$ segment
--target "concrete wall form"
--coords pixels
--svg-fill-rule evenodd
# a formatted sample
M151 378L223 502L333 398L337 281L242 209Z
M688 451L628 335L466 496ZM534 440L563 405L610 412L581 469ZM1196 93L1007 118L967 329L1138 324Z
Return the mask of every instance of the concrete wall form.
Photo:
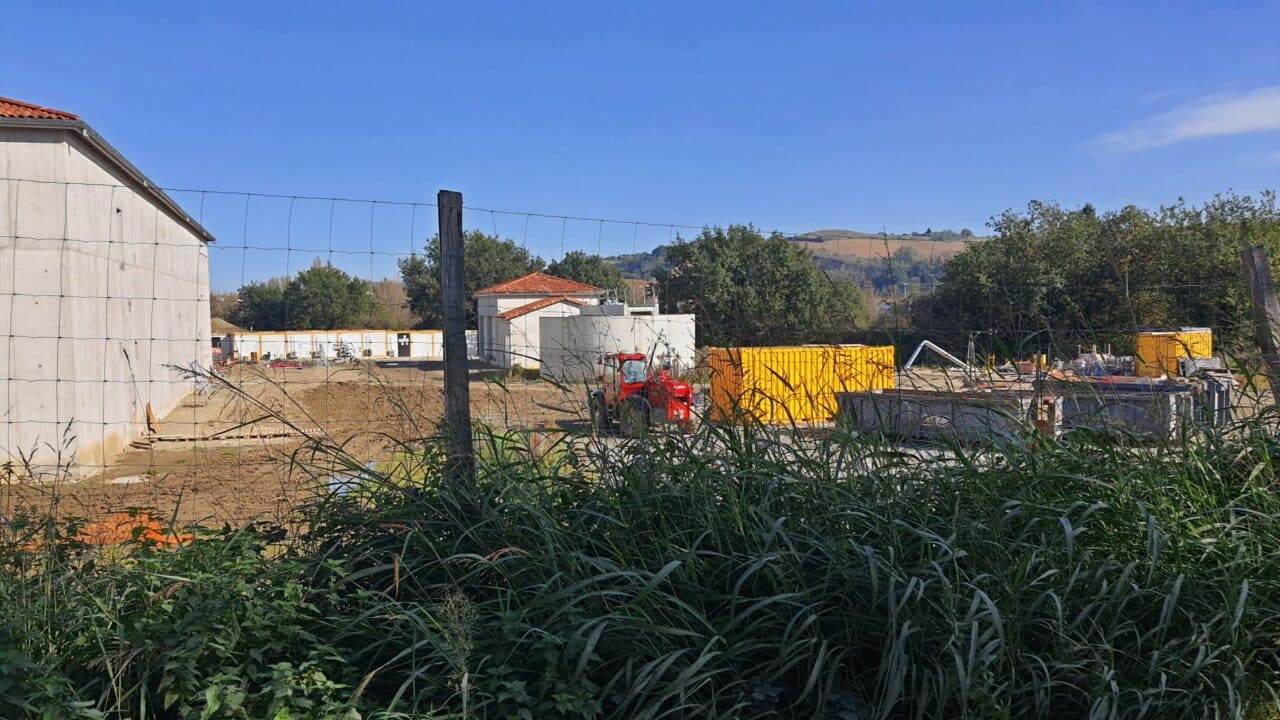
M543 374L564 381L593 380L600 372L599 362L602 355L620 352L637 352L646 354L656 362L669 361L676 372L692 369L695 363L695 324L693 314L653 315L607 315L590 314L559 317L544 317L540 319L540 355Z
M1082 388L1076 391L1063 391L1058 399L1063 429L1084 428L1105 432L1113 432L1153 439L1167 439L1177 434L1181 428L1192 423L1197 416L1197 405L1191 388L1162 391L1145 390L1125 391L1101 390L1094 388Z
M838 409L838 421L862 432L879 433L889 437L937 440L965 443L990 442L1026 435L1035 427L1034 420L1041 416L1053 424L1052 400L1042 413L1036 406L1043 400L1032 391L1008 390L985 392L961 392L898 389L894 390L837 393L836 398Z
M1076 429L1118 433L1153 440L1168 439L1195 423L1220 426L1230 420L1230 385L1216 382L1201 390L1188 386L1166 386L1162 385L1109 387L1097 383L1058 383L1047 394L1017 389L958 392L915 390L888 390L881 392L842 393L837 396L840 420L861 431L878 432L894 437L946 439L962 442L989 442L1024 434L1035 428L1050 434Z
M194 383L177 368L208 367L211 354L208 279L208 247L192 229L159 207L152 196L98 156L76 133L22 128L0 130L0 178L0 210L0 342L0 456L21 463L24 456L38 473L53 472L58 465L70 465L79 474L104 463L146 429L146 405L160 417L177 408Z

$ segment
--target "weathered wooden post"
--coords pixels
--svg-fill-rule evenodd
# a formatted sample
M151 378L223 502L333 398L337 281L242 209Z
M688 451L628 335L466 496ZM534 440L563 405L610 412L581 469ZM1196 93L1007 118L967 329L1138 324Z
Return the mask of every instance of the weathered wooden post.
M1252 308L1252 317L1255 341L1261 351L1272 396L1272 403L1276 404L1280 394L1280 328L1280 303L1277 299L1266 248L1261 245L1243 251L1242 258L1246 273Z
M445 429L449 457L446 478L458 487L468 487L474 478L474 458L470 416L468 362L465 322L466 314L464 244L462 226L462 194L454 191L440 190L437 197L441 259L441 285L443 308L443 333Z

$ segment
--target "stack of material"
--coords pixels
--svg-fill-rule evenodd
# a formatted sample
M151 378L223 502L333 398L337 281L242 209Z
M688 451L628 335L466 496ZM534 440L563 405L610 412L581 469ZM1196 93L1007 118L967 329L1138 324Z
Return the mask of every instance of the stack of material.
M1145 377L1113 376L1079 379L1055 375L1048 379L1047 390L1058 398L1062 429L1085 428L1149 438L1167 438L1177 433L1182 426L1195 418L1197 405L1195 395L1197 388L1196 383Z
M893 437L936 440L964 443L989 442L1025 435L1037 428L1053 432L1058 421L1052 399L1026 388L1006 387L981 390L949 391L902 389L873 392L851 392L837 394L840 422L854 429Z

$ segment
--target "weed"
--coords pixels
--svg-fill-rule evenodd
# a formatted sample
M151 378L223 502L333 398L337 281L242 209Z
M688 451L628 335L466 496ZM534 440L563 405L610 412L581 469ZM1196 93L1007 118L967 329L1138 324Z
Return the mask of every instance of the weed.
M11 517L1 546L0 709L15 717L376 717L649 718L1258 717L1275 710L1280 641L1280 522L1274 418L1265 415L1222 435L1181 437L1161 447L1127 446L1102 436L1006 443L997 448L905 448L841 429L819 436L755 427L722 427L616 443L483 432L476 485L464 495L440 478L438 451L428 441L402 445L388 462L368 468L321 442L312 452L350 468L358 491L324 496L303 510L303 534L287 539L273 526L195 532L195 539L170 550L139 536L124 557L107 562L71 528Z

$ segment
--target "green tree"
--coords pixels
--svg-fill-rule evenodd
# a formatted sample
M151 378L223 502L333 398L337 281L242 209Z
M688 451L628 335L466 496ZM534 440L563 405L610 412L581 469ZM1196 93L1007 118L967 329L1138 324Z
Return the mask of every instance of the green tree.
M241 287L237 293L238 301L225 317L229 322L248 330L275 330L284 329L286 316L284 293L286 279L274 278L265 282L254 282Z
M568 253L562 258L549 264L547 274L591 285L606 290L615 290L621 296L625 285L621 271L617 266L598 256L575 250Z
M471 298L477 290L533 272L542 270L545 264L541 259L513 242L473 230L464 233L465 274L464 288L467 299L467 327L476 327L476 310ZM420 328L440 328L443 321L440 283L440 248L438 235L429 240L425 257L413 256L400 260L399 265L409 308L420 320Z
M1079 344L1111 342L1120 350L1131 351L1134 332L1138 327L1192 325L1213 327L1221 345L1235 345L1248 337L1248 299L1238 253L1246 246L1257 244L1269 246L1273 258L1280 261L1280 217L1273 193L1264 193L1257 199L1232 195L1219 196L1199 208L1181 203L1152 212L1131 206L1100 214L1091 204L1071 211L1050 203L1033 202L1022 212L1008 211L992 221L993 237L971 244L944 264L943 276L929 302L918 304L917 327L956 346L972 332L982 333L1020 353L1054 344L1069 351Z
M324 330L357 328L369 324L375 308L375 304L369 283L328 265L317 265L299 274L289 282L284 291L284 299L288 313L287 326L291 329L313 329Z
M809 252L776 233L766 237L750 225L732 225L727 228L706 229L693 241L680 240L665 250L670 269L658 273L664 312L693 312L695 316L699 344L745 346L849 341L866 321L866 312L861 292L850 282L832 279L820 270Z

